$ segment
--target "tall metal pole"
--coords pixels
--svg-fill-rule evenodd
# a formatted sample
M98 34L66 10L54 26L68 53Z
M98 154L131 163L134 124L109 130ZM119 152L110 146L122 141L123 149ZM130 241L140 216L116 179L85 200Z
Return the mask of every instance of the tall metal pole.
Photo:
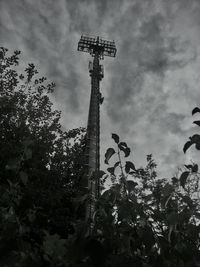
M89 201L86 212L86 221L89 222L89 227L90 235L94 225L95 202L99 196L99 179L97 176L100 166L100 92L99 87L101 78L102 78L100 70L99 59L99 55L97 51L94 56L93 65L90 70L91 82L91 94L89 111L88 120L87 131L86 160L86 164L88 169L87 174L88 185L89 195Z
M86 37L82 36L79 42L78 47L78 51L88 52L94 57L93 62L89 62L89 70L91 78L91 92L88 119L86 139L86 151L85 156L87 173L86 174L86 181L83 182L87 186L89 195L89 200L88 204L86 208L85 217L86 221L89 225L88 230L89 234L91 234L94 226L95 204L99 196L100 192L99 179L97 174L100 168L100 104L102 100L100 90L100 82L104 76L103 71L103 66L99 64L101 59L105 56L109 56L114 57L116 53L116 50L114 42L107 41L97 38Z

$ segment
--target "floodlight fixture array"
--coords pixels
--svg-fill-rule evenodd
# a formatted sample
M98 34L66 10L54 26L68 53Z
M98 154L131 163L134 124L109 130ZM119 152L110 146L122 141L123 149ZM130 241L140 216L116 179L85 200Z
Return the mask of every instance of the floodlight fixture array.
M82 35L79 42L78 43L78 51L89 53L94 57L98 52L100 59L102 59L105 57L103 56L115 57L116 55L117 50L114 41L108 41L100 38L99 36L95 38L94 37L84 36Z

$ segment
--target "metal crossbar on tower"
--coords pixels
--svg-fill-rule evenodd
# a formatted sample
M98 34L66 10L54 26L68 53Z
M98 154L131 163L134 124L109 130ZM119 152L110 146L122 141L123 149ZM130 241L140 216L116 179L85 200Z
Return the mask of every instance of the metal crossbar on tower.
M94 56L93 62L89 62L89 71L91 78L91 91L89 111L87 128L86 141L85 163L87 172L84 183L85 187L88 188L90 196L90 201L86 208L86 212L85 217L89 225L90 231L93 227L93 221L95 210L95 202L98 198L100 193L100 188L99 179L97 174L100 168L100 104L104 101L100 92L100 82L104 76L103 65L99 64L101 59L104 59L104 55L105 56L115 57L117 51L115 45L114 41L109 41L101 39L98 37L81 36L81 38L78 43L78 51L89 53L93 58Z

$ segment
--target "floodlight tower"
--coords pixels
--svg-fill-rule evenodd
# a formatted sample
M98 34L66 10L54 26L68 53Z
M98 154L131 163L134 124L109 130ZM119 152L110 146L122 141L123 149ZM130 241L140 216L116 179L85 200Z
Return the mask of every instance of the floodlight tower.
M87 169L87 173L86 177L84 181L84 187L89 189L90 197L90 202L86 210L86 220L94 221L93 220L95 200L99 195L99 179L97 175L100 167L100 105L103 101L100 91L100 82L104 76L103 65L100 65L100 60L106 56L115 57L117 51L115 45L114 41L108 41L101 39L98 37L81 36L78 45L78 51L89 53L93 58L94 56L93 62L89 62L89 71L91 78L91 91L89 111L87 129L86 139L86 143L85 164Z

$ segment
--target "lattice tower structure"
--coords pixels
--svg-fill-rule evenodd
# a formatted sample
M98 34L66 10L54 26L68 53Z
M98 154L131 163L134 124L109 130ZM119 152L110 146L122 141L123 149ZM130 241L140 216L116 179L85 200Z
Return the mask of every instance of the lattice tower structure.
M114 41L108 41L101 39L98 37L81 36L81 38L78 44L78 51L87 52L93 57L94 57L93 62L89 62L89 71L91 78L91 90L89 110L87 127L86 142L85 160L86 170L86 174L84 180L84 185L88 190L90 196L90 200L87 206L85 216L86 220L90 222L90 229L93 228L95 208L95 203L99 196L100 192L100 185L98 176L98 172L100 168L100 105L103 101L103 99L100 90L100 82L104 76L103 65L100 65L100 60L106 56L115 57L117 51L115 45Z

